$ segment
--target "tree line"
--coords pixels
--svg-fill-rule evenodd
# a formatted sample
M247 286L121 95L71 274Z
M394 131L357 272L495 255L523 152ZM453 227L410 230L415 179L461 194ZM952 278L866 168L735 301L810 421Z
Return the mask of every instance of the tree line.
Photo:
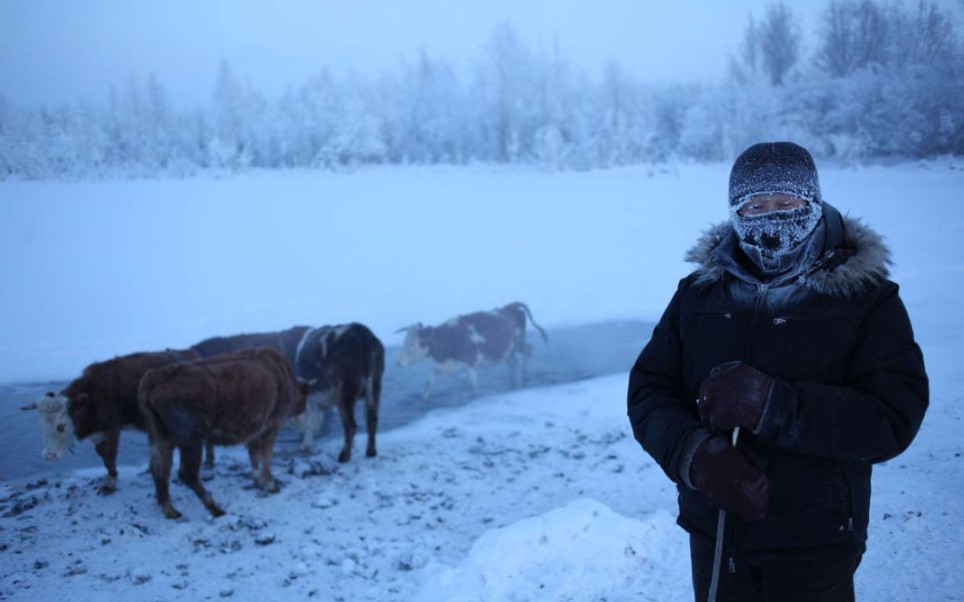
M766 139L795 139L819 156L858 161L887 157L922 158L964 153L964 58L953 16L932 1L827 0L818 30L806 38L788 2L772 3L762 17L748 19L741 44L720 83L655 86L632 78L613 62L598 79L572 68L559 49L532 49L508 20L494 27L473 72L463 75L452 64L424 53L392 73L369 79L352 76L337 78L325 70L272 101L237 77L228 61L221 62L207 107L175 109L156 76L132 77L119 91L113 89L105 106L16 107L0 96L0 178L145 177L160 175L187 176L206 169L316 167L336 169L369 164L531 164L553 169L589 169L675 160L726 161L751 143Z

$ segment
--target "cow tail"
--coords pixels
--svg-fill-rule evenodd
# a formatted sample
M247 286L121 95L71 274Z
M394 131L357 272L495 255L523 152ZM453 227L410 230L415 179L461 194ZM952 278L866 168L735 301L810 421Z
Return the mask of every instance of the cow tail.
M158 438L158 436L166 432L162 421L156 410L150 402L150 396L154 389L161 383L161 379L155 374L153 370L149 370L141 379L138 388L138 405L144 419L149 442L153 444Z
M374 334L369 331L369 336L371 340L371 359L372 365L369 374L371 388L368 392L370 399L372 399L376 408L379 406L382 392L382 380L385 368L385 351L384 346L378 338Z
M545 330L535 322L535 321L528 306L526 304L519 302L516 303L525 311L529 321L533 327L537 329L541 335L544 341L544 343L548 344L548 336Z

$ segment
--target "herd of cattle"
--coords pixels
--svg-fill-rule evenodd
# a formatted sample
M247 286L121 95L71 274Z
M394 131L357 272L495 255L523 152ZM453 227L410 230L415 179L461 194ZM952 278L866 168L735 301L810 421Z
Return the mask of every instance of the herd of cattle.
M171 504L168 489L174 448L180 453L178 478L193 490L211 514L220 517L224 512L200 482L201 461L213 466L215 445L246 445L255 483L271 493L279 489L271 471L273 445L282 426L287 422L302 434L302 450L309 453L328 409L337 408L343 426L344 440L338 461L349 461L357 426L353 410L358 399L365 399L368 458L376 455L376 434L386 352L380 340L364 324L351 324L313 328L300 326L279 332L209 338L187 349L135 353L92 364L59 393L48 392L39 400L20 409L38 412L44 443L43 456L52 461L71 449L77 440L92 441L108 473L100 492L111 493L116 489L116 462L121 429L127 426L147 433L150 449L150 467L158 503L168 519L182 516ZM416 324L399 330L406 333L398 364L401 368L423 359L430 359L435 367L423 394L427 399L437 376L466 370L475 395L478 367L484 363L507 363L513 385L520 384L532 348L526 340L527 319L548 343L546 332L535 323L527 305L515 302L497 309L462 315L435 327Z

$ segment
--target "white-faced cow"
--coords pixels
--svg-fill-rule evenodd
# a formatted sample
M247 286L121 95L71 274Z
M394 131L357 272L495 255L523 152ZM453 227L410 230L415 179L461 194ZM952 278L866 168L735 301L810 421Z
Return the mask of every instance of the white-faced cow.
M303 431L302 450L311 451L314 436L322 424L326 410L332 406L337 407L344 430L344 445L338 457L339 462L347 462L350 458L357 425L354 415L355 402L360 398L365 398L367 432L368 436L366 457L376 456L376 433L383 375L385 364L384 345L364 324L352 323L345 325L321 327L309 330L301 341L296 356L296 371L299 377L308 381L311 391L305 415L292 421L294 427Z
M181 351L168 350L161 352L145 352L132 354L89 365L82 374L58 394L50 392L36 402L20 409L38 411L44 443L42 454L47 460L55 460L72 449L75 442L86 439L92 441L107 470L107 480L99 487L102 494L113 493L116 488L117 471L116 464L121 428L130 427L143 431L146 425L137 403L138 384L148 370L180 361L199 358L198 354L191 350Z
M478 379L477 370L482 363L506 362L509 368L511 381L514 387L524 378L527 359L532 349L526 340L527 318L543 337L544 342L548 342L547 334L533 319L529 308L523 303L515 302L491 311L477 312L456 317L439 326L424 326L420 323L399 330L406 333L402 351L397 363L401 368L428 357L434 364L434 370L427 383L423 397L428 399L437 376L466 370L468 374L473 395L477 394Z
M200 482L199 473L203 444L206 440L218 445L246 444L255 482L269 491L278 491L278 486L271 473L272 449L279 430L287 417L304 412L308 388L307 383L298 381L287 359L275 348L256 348L167 366L148 371L141 381L138 399L145 420L151 448L150 469L154 480L157 500L168 519L182 516L171 504L168 487L174 447L178 448L181 458L178 477L193 490L213 516L221 516L224 512Z
M289 362L294 366L297 349L305 333L310 329L306 326L296 326L285 330L276 332L252 333L223 337L212 337L196 344L191 348L205 358L220 354L260 347L267 347L276 349L282 352Z

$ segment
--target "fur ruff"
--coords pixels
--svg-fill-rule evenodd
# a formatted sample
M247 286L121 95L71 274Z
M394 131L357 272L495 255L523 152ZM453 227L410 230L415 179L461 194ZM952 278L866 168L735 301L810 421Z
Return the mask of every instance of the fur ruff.
M884 242L883 237L859 219L844 216L844 243L840 246L853 254L841 262L829 262L801 277L800 284L820 294L850 298L866 290L889 276L889 267L892 263L890 250ZM728 221L713 226L707 230L685 256L686 261L698 264L696 286L704 286L722 279L726 270L713 258L713 251L733 230L732 224Z

